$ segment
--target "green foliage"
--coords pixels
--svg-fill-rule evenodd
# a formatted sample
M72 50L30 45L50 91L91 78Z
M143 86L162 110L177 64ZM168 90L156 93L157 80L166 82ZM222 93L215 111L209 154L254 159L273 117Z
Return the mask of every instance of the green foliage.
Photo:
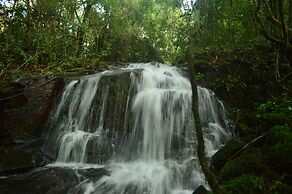
M217 89L219 88L223 89L228 92L236 90L245 88L247 87L245 83L240 79L236 76L234 75L230 75L230 74L223 78L224 79L217 78L212 82L212 86Z
M289 193L291 192L291 188L290 188L286 185L280 181L276 180L269 182L262 177L260 176L248 175L244 174L242 175L229 181L224 182L223 187L227 192L229 194L248 194L246 193L253 194L274 194Z
M266 140L266 144L271 145L269 146L277 144L288 143L292 142L292 131L290 127L286 126L278 125L274 125L276 126L273 126L269 134L267 135Z
M271 128L274 125L279 125L279 124L292 126L292 102L291 98L288 93L283 93L281 96L272 98L266 102L258 105L257 108L257 117L260 122L264 124L262 126Z
M251 137L249 136L254 137L255 137L255 136L257 132L257 131L249 127L244 123L240 123L238 124L241 131L241 136L248 137L246 136Z
M261 177L250 175L243 175L229 181L224 182L223 187L228 193L233 194L248 194L246 193L254 194L261 193L266 194L266 187L264 179Z
M282 113L288 116L292 116L292 100L291 96L287 93L283 93L281 96L272 98L266 102L258 105L257 110L258 114L259 117L265 113Z
M243 174L260 175L264 175L268 173L269 173L267 166L265 166L262 159L262 155L260 151L260 150L255 149L251 149L242 153L239 157L232 160L228 161L224 167L221 172L221 180L224 181L232 179L239 176Z
M211 159L211 164L215 170L220 171L223 167L227 161L229 159L239 150L246 144L245 142L235 139L231 139L226 143L224 147L214 154Z
M170 63L178 57L183 55L188 41L189 30L191 27L181 8L182 1L141 1L132 0L126 1L110 0L62 1L27 1L22 0L18 1L11 1L10 3L0 2L0 62L4 67L9 67L9 69L16 69L21 65L21 70L27 70L31 72L36 71L42 72L46 69L51 69L48 73L52 72L51 66L55 68L57 63L63 65L57 69L53 70L53 72L61 70L69 63L72 63L72 68L76 68L76 64L83 60L96 59L99 61L120 61L127 62L162 61Z
M234 48L240 46L248 46L252 45L257 42L262 42L262 40L259 36L257 32L258 30L256 22L255 23L254 13L256 9L256 2L251 0L238 0L234 1L210 0L206 1L202 0L196 0L195 8L200 12L200 27L196 28L197 40L197 44L204 48L212 47L227 48Z
M199 81L204 80L205 75L199 72L196 74L196 80Z

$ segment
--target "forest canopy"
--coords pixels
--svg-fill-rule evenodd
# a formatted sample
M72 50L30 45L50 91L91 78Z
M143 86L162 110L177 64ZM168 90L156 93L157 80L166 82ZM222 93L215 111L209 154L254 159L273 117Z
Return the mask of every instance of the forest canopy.
M197 50L207 50L212 48L229 49L240 47L248 47L269 42L277 45L277 41L284 47L291 45L291 8L291 1L280 1L283 5L279 5L276 0L149 0L1 0L0 5L0 69L2 73L8 70L24 69L32 72L42 70L43 73L48 74L69 69L78 64L105 62L134 62L157 61L167 63L177 63L185 54L186 49L189 44L189 37L194 38L191 46Z

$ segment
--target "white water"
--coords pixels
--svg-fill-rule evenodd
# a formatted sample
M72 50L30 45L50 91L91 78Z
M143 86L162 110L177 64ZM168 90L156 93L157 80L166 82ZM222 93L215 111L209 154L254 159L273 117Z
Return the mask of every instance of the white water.
M69 166L80 167L102 165L110 171L110 175L104 176L98 180L87 180L76 186L76 190L86 193L109 194L164 194L168 193L177 194L189 194L201 184L207 186L198 164L197 158L194 154L196 145L191 109L191 86L189 81L178 68L160 64L132 64L118 72L137 70L142 69L142 73L131 73L131 88L136 91L134 95L128 95L128 100L126 104L125 123L129 123L123 130L128 132L124 135L116 135L114 140L107 137L107 131L104 127L104 118L108 102L108 86L104 91L99 91L99 82L104 75L116 74L116 71L108 71L71 81L66 87L52 120L55 131L51 137L51 143L58 146L56 163L51 165ZM230 136L226 124L227 120L222 102L218 101L213 92L205 88L198 87L200 117L204 128L207 157L211 157ZM88 158L89 149L93 149L98 153L103 153L112 157L107 161L98 158L94 164ZM93 107L96 101L96 93L102 93L102 97L99 114L95 114ZM89 142L93 143L94 147L88 146Z

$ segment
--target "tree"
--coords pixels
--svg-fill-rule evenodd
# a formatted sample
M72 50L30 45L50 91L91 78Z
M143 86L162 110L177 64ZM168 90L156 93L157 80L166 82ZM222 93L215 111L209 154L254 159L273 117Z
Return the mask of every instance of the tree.
M187 59L189 76L191 84L192 90L192 109L195 125L195 129L197 141L197 154L201 168L205 176L205 177L214 193L219 194L223 194L223 192L221 189L217 178L210 168L209 168L205 153L205 147L203 135L203 130L201 122L199 113L197 85L195 70L195 65L193 61L195 61L193 57L193 53L194 53L192 45L193 45L194 37L195 36L191 35L190 40L190 46L188 47L186 55Z
M273 44L277 52L279 52L283 54L289 62L290 66L292 62L292 55L291 57L292 49L292 38L291 34L292 30L289 26L289 21L291 14L289 11L288 18L288 22L285 18L285 11L284 7L285 1L283 0L279 0L271 4L266 0L258 0L256 12L257 20L260 26L260 31L264 38ZM275 77L277 81L280 81L279 65L278 60L278 56L275 65ZM289 7L288 12L291 8L291 1L289 1Z

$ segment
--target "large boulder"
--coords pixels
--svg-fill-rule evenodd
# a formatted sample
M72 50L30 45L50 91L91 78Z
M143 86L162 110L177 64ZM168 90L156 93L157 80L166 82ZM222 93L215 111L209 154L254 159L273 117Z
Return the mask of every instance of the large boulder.
M40 149L44 141L43 137L47 132L45 127L45 123L50 112L56 101L58 95L62 89L64 84L63 79L57 79L41 78L37 79L25 78L24 79L13 82L6 87L1 89L0 94L1 101L0 102L0 139L1 137L0 146L0 174L20 173L28 170L34 167L43 165L46 163L43 155Z
M102 168L84 170L80 169L76 169L55 167L46 167L37 169L25 174L16 175L8 177L0 177L0 193L26 194L40 194L38 193L47 194L63 194L70 193L70 189L77 187L79 183L83 181L87 181L87 179L92 181L96 181L100 178L109 174L109 172Z
M27 169L32 168L34 165L31 153L23 151L9 151L11 152L6 152L2 157L2 164L0 167L0 172L18 172L23 171Z
M265 153L264 158L269 168L279 175L283 177L287 183L292 184L292 167L291 169L292 163L292 131L290 127L286 125L274 125L271 130L264 139Z
M6 88L2 88L0 92L0 131L1 142L0 143L0 148L15 146L17 144L21 144L26 141L40 136L43 131L43 126L55 102L57 96L64 86L63 79L54 79L42 78L36 79L26 78L26 79L11 83Z
M230 160L225 164L223 169L221 171L220 177L220 181L224 181L229 180L242 175L242 174L246 174L258 176L268 176L272 177L272 173L269 169L264 163L263 156L260 150L255 148L251 148L241 153L240 156L234 159Z
M207 194L210 192L202 185L201 185L191 194Z
M231 140L227 142L225 146L223 147L212 156L211 161L211 165L216 171L220 171L228 160L228 159L245 145L245 143L239 140L235 139L231 139Z

